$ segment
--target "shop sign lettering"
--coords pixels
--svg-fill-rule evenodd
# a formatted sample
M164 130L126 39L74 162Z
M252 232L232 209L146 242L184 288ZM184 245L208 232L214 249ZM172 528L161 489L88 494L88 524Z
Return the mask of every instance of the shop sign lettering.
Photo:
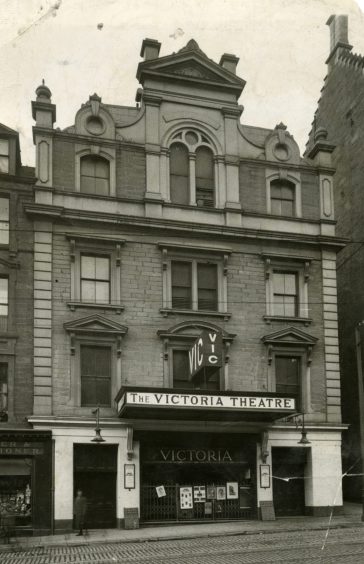
M15 441L0 441L0 455L43 455L43 448L38 444L30 442L24 442L20 443Z
M160 454L160 460L164 462L186 462L213 463L220 462L224 463L233 461L232 457L229 451L225 449L164 449L160 449L159 456Z
M278 410L295 411L295 398L266 397L235 395L228 396L195 394L152 392L126 392L126 402L122 398L119 404L119 410L126 403L126 405L153 407L186 408L205 408L227 410L252 410L263 411L265 410L272 411Z

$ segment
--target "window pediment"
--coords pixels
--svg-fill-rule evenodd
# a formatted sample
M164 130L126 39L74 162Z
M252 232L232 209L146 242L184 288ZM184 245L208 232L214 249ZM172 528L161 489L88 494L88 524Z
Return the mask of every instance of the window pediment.
M202 321L193 323L189 322L183 322L176 325L166 330L159 330L157 333L159 337L167 339L176 339L193 340L198 337L200 333L204 330L218 332L222 334L223 341L228 342L232 342L236 335L237 334L229 333L220 327L214 324L208 322Z
M127 333L128 329L127 327L116 322L108 319L98 314L94 314L83 318L64 323L65 330L70 333L97 334L107 334L117 336L123 336Z
M312 336L305 332L300 330L293 327L289 327L269 334L262 337L263 343L271 345L290 345L307 347L311 347L317 343L318 339Z

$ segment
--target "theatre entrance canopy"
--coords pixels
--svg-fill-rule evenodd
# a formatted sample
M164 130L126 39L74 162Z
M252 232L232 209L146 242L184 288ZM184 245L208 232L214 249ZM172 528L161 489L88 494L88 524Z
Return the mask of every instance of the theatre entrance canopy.
M168 388L134 387L122 387L116 397L118 414L121 419L200 420L211 421L237 421L270 422L286 417L297 412L296 399L285 394L223 391L216 392L200 390L184 390Z

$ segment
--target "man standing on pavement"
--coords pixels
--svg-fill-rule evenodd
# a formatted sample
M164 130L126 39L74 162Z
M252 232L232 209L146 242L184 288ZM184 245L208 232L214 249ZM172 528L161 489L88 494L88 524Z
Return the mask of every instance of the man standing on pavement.
M83 494L82 490L78 490L74 503L75 526L79 531L76 536L83 536L83 530L85 527L86 516L87 510L87 498Z

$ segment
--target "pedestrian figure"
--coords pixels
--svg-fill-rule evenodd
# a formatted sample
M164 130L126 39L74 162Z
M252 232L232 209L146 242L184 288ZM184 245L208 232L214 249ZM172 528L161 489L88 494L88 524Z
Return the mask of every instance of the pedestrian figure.
M85 525L87 509L87 498L83 494L82 490L78 490L74 503L75 526L79 531L76 536L82 536Z

